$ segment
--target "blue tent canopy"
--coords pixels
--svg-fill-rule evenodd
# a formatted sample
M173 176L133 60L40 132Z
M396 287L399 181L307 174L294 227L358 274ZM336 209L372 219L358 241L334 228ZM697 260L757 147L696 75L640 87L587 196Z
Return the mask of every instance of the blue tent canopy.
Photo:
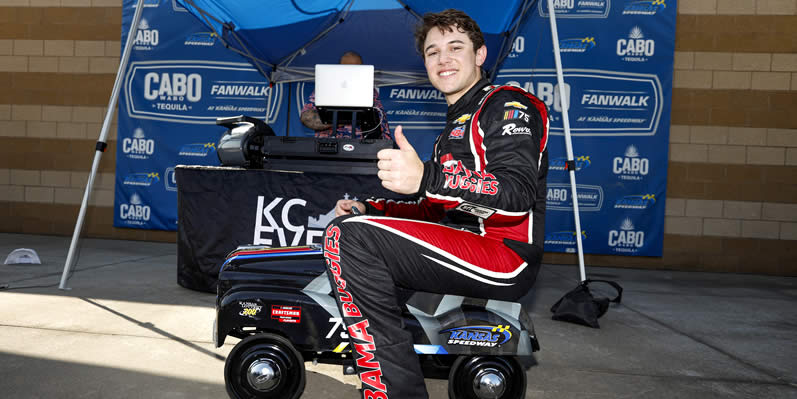
M271 83L313 80L313 65L321 63L336 63L345 51L355 51L362 55L365 63L375 65L377 84L421 83L426 81L425 69L414 45L413 30L422 14L450 8L461 9L473 17L481 27L489 50L485 69L492 74L509 52L518 27L535 0L505 0L501 6L478 0L283 0L177 0L215 32L228 47L249 59Z

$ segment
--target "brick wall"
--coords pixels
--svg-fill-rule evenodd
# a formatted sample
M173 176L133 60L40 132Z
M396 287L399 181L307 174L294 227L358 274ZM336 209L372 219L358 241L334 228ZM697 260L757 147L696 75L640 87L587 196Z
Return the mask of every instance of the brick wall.
M664 249L663 258L624 257L587 255L586 264L797 275L797 102L797 0L681 0L678 6ZM0 231L68 235L72 232L118 65L120 49L121 9L120 0L0 0L0 88L0 172ZM176 240L173 232L112 228L116 125L112 126L88 214L86 236L172 241ZM545 262L577 263L573 254L546 254Z

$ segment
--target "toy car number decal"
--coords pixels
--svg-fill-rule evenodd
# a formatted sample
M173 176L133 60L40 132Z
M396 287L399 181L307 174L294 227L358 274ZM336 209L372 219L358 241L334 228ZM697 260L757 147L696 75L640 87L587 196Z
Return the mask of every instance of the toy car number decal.
M334 323L332 327L326 336L327 339L330 339L337 330L339 329L343 330L340 333L340 337L344 339L348 339L349 337L344 325L342 318L333 318L335 317L329 319L329 322Z

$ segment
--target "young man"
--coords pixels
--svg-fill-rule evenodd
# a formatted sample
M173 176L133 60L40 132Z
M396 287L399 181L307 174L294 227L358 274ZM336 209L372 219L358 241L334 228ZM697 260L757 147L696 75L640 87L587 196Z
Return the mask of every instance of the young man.
M436 141L433 159L423 163L398 127L394 135L399 148L379 152L379 176L384 187L401 194L417 194L419 200L409 203L370 199L364 203L350 200L339 200L336 210L337 218L326 228L324 251L334 293L348 329L365 398L427 398L422 372L415 353L411 334L403 328L397 287L420 291L504 300L516 300L528 292L536 278L542 254L547 168L547 112L544 104L529 93L514 87L493 88L481 75L487 52L482 34L476 23L462 11L448 10L426 15L416 32L416 40L432 84L444 94L449 107L446 127ZM363 215L351 215L355 206Z

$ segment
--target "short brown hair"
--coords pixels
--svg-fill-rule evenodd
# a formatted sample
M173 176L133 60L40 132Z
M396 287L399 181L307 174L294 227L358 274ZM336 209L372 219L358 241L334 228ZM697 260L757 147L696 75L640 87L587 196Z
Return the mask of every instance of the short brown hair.
M417 51L425 58L423 47L424 43L429 31L433 28L437 28L442 32L453 32L454 27L462 33L466 33L473 43L475 52L485 44L484 37L477 23L463 11L455 9L448 9L438 13L428 13L424 14L422 21L418 24L414 33L415 37Z

